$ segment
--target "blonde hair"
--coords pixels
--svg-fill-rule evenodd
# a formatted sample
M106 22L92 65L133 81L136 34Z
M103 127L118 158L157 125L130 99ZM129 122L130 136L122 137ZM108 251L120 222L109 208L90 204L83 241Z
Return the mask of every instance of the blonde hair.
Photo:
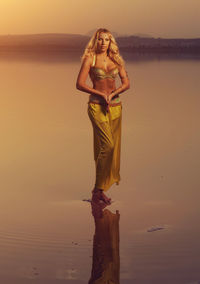
M124 65L124 61L122 57L119 53L119 49L117 45L116 41L110 31L104 28L99 28L94 34L88 43L81 58L82 62L86 57L90 56L94 56L97 52L97 41L100 34L101 33L107 33L109 37L110 41L110 43L107 51L108 55L113 62L120 66Z

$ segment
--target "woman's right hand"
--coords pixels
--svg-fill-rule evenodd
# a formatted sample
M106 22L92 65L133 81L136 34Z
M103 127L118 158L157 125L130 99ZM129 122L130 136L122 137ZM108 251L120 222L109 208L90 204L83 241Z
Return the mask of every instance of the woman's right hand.
M109 99L107 94L103 93L102 96L106 103L108 104L109 103Z
M103 94L102 96L104 99L106 103L106 111L109 112L109 108L110 100L108 94Z

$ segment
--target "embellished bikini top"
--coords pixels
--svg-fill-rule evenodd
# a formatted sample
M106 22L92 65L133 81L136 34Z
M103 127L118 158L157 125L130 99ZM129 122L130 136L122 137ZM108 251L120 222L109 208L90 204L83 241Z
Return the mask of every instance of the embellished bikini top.
M117 67L114 68L107 72L104 69L95 67L96 55L94 55L93 60L92 66L90 70L91 77L96 78L94 79L99 80L107 78L112 79L114 80L118 73L119 72Z

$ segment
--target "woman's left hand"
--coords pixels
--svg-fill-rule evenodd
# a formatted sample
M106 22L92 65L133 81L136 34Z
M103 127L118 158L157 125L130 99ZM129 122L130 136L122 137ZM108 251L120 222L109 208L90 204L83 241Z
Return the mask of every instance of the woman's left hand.
M114 96L114 95L113 91L112 93L110 93L107 100L108 104L109 104Z

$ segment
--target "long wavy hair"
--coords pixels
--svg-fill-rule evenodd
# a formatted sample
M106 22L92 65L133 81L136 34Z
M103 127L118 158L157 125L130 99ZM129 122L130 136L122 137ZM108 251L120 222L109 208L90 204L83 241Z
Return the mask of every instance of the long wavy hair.
M97 44L100 33L107 33L109 37L110 41L110 43L107 52L108 55L113 62L120 66L124 65L124 61L122 57L119 53L119 49L115 39L114 38L110 31L104 28L99 28L94 34L88 43L81 58L82 62L86 57L90 56L94 56L97 52Z

